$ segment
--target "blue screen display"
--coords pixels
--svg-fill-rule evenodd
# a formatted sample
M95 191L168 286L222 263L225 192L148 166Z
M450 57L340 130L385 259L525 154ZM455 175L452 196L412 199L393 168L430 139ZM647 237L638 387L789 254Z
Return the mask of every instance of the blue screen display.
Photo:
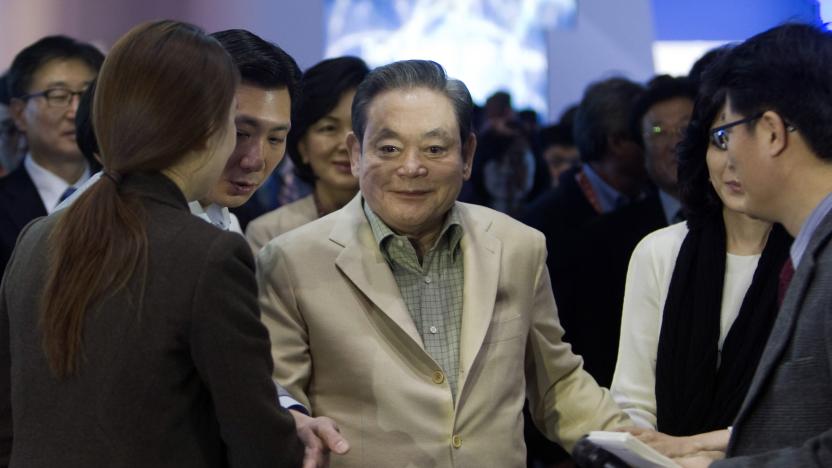
M430 59L442 64L450 76L465 81L475 102L482 104L489 95L500 90L511 92L514 108L532 108L542 115L548 114L547 83L548 72L545 30L568 27L575 23L576 0L325 0L326 57L353 55L361 57L372 67L404 59Z

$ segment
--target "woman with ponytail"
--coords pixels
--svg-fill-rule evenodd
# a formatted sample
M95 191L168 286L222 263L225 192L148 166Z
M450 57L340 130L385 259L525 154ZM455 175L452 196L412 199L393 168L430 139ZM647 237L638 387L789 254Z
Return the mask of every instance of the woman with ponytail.
M32 223L22 232L0 287L0 404L0 465L35 467L137 466L215 467L226 466L298 466L303 451L289 415L277 406L271 371L268 334L259 321L253 259L241 236L217 229L189 214L187 202L204 197L216 182L235 144L234 95L238 78L235 66L219 43L194 26L172 21L159 21L136 26L115 44L99 74L93 105L93 122L97 134L104 175L67 209Z

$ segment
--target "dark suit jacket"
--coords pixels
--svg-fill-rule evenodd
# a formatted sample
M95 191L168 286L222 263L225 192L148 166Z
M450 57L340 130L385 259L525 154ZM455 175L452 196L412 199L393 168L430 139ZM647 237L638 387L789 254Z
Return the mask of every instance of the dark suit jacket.
M541 197L530 209L525 221L547 235L548 261L559 316L565 332L564 340L572 345L573 351L584 359L584 367L601 386L610 387L617 357L624 290L629 259L636 245L647 234L667 224L657 191L653 190L646 198L607 214L598 215L586 199L575 179L576 170L570 170L561 177L558 188ZM545 441L536 429L526 424L527 445L530 456L550 462L566 459L566 454L558 454L558 449Z
M6 176L0 179L0 273L5 268L21 229L32 220L38 217L47 215L47 211L33 183L22 163L18 168Z
M729 458L711 466L771 467L790 466L810 467L832 466L832 245L832 214L828 214L815 231L795 273L743 404L734 423L728 453Z
M647 197L610 213L599 215L591 206L577 183L575 176L579 169L572 169L562 176L558 187L540 198L530 206L524 221L546 234L548 255L547 262L560 318L565 331L564 340L571 344L575 352L583 357L585 369L603 386L610 386L616 362L625 279L630 256L638 242L647 234L667 225L657 191L651 190Z
M571 294L566 297L560 313L565 331L565 338L584 359L586 370L603 386L607 387L611 385L617 359L623 301L627 270L632 253L639 241L648 234L667 225L662 206L657 191L651 191L645 198L592 220L581 230L576 250L576 260L571 268L573 281Z
M41 345L37 310L47 268L44 246L59 217L71 213L68 209L37 221L24 228L0 289L0 465L31 467L80 467L103 466L138 467L282 467L299 466L303 451L290 414L277 406L268 334L259 319L253 260L248 245L239 234L223 232L189 213L184 196L172 182L159 174L126 177L120 190L138 193L147 216L148 261L147 279L143 292L132 279L128 288L133 294L121 291L87 312L84 328L83 356L79 374L59 382L50 372Z
M581 231L589 221L598 217L598 214L587 200L576 180L576 175L581 168L574 168L562 174L557 187L546 192L529 205L521 220L530 226L541 231L546 237L547 255L547 264L550 274L556 301L560 310L563 299L571 293L573 284L570 268L574 261L575 245L579 242Z

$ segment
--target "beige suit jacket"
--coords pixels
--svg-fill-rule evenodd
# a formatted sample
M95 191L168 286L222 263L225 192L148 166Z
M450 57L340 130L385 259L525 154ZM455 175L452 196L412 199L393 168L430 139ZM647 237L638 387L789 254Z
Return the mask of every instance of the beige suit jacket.
M438 364L427 354L391 272L379 250L362 209L360 194L342 209L269 242L258 256L258 278L263 319L271 335L276 379L314 413L334 418L353 447L347 456L332 458L332 467L525 467L522 406L528 394L535 423L550 437L570 447L589 430L608 429L630 423L608 394L582 368L582 362L561 339L563 331L559 324L545 261L544 235L491 209L458 203L463 226L464 300L460 337L459 394L456 403Z
M247 226L245 236L255 254L272 239L284 233L317 219L318 213L313 194L307 196L262 215L251 221Z

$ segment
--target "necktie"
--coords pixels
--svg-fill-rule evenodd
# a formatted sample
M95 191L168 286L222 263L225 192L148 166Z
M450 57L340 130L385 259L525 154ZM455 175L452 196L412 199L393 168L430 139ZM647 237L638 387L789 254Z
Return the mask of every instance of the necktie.
M787 290L795 271L791 258L789 257L783 266L781 270L779 278L778 291L778 306L781 306Z
M77 188L70 186L62 193L59 199L59 203L62 202L71 196L77 189Z

